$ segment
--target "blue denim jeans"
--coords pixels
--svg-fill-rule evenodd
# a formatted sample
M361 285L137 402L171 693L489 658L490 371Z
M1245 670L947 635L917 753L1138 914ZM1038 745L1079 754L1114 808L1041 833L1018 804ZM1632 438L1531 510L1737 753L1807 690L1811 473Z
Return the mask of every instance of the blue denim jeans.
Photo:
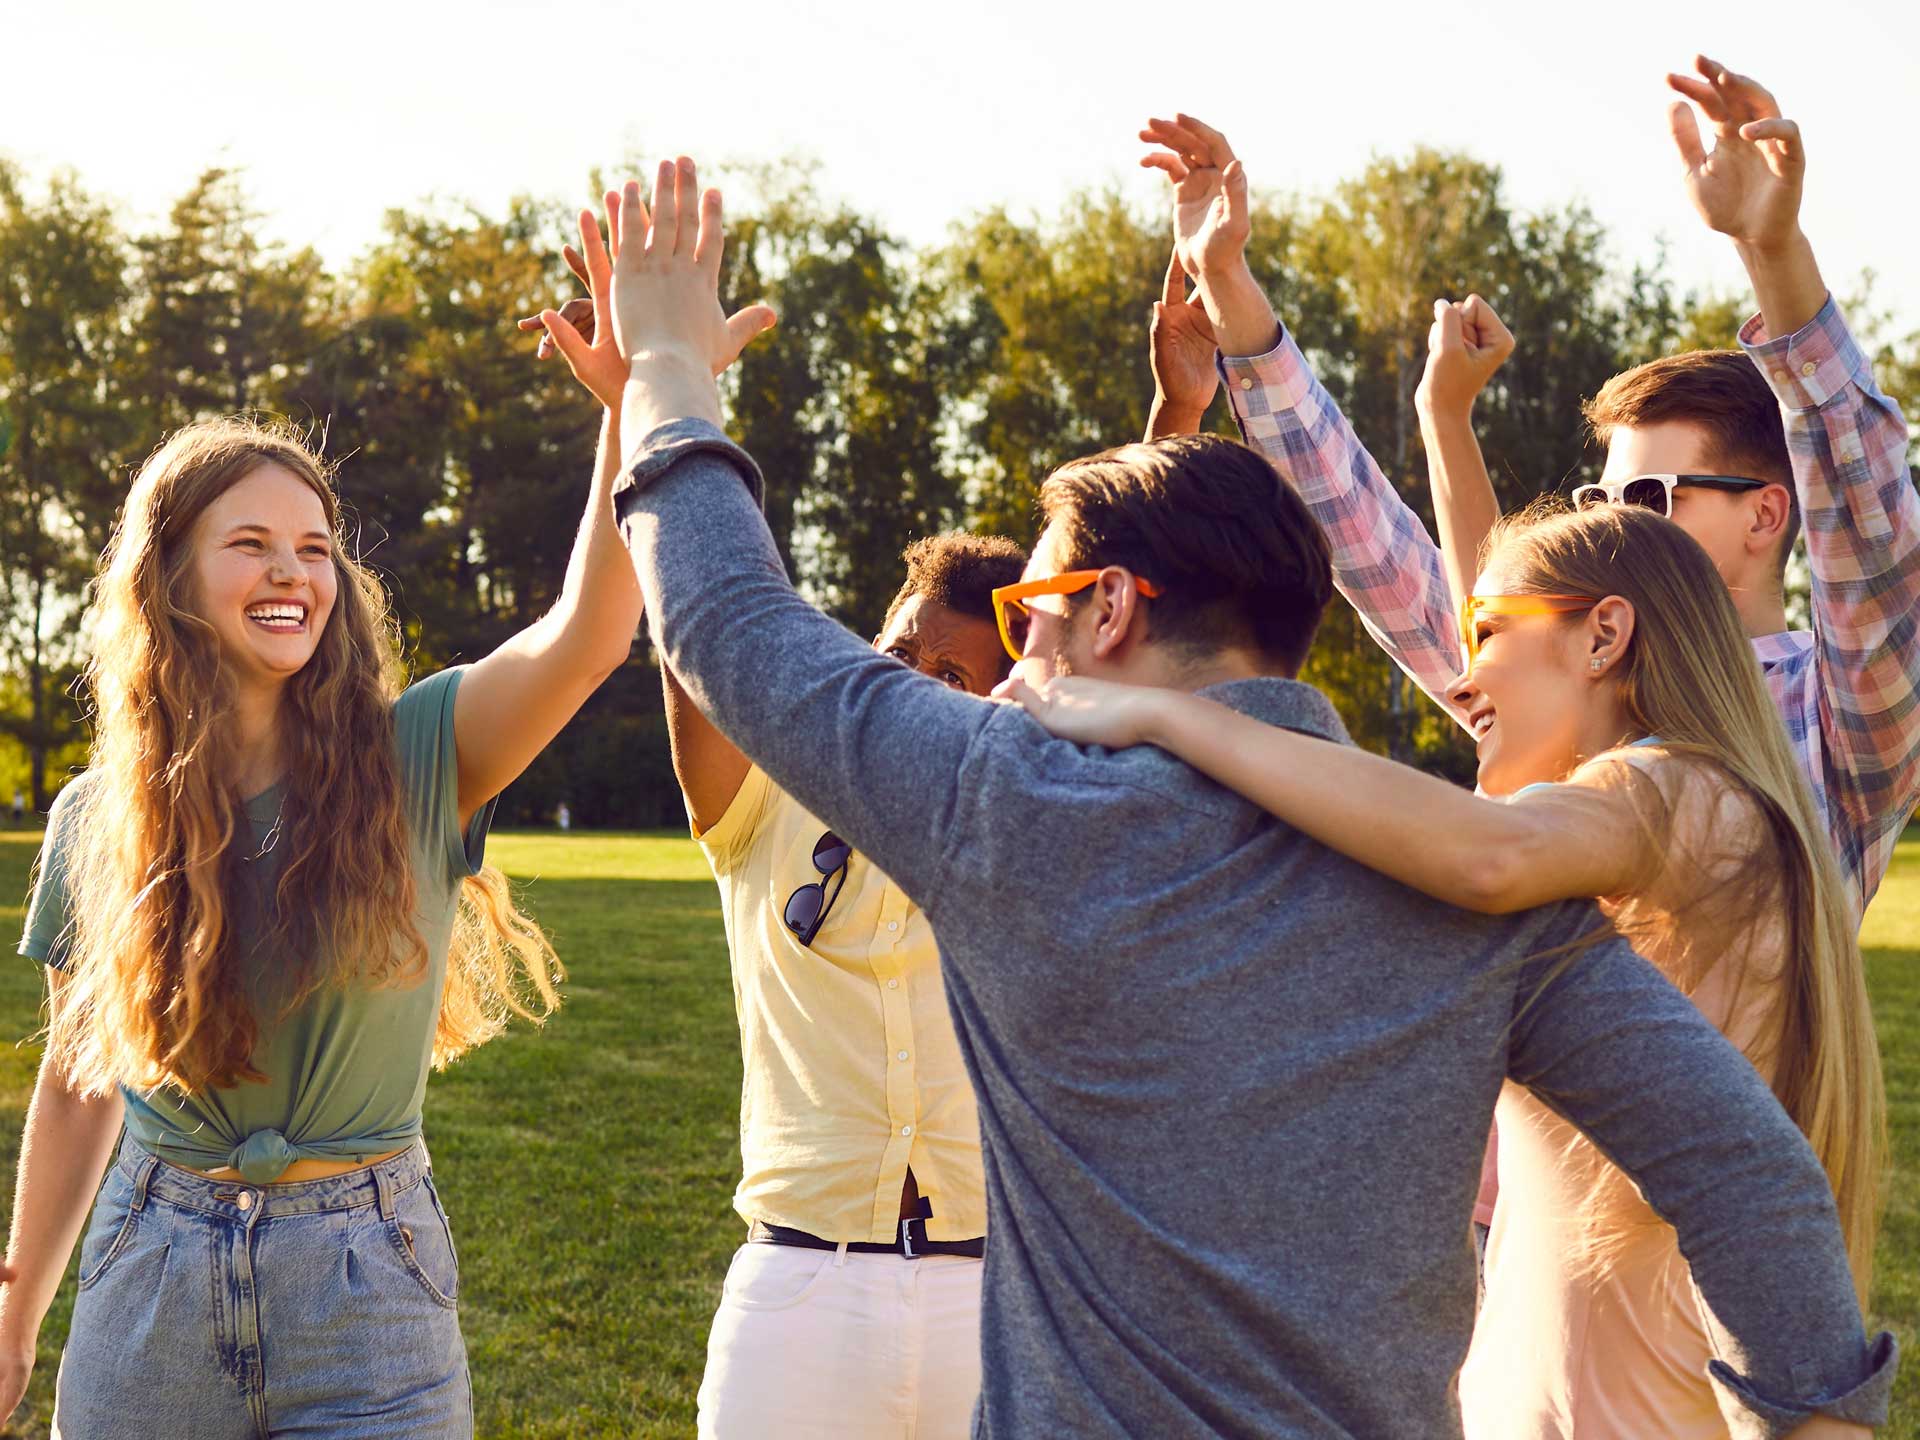
M128 1139L102 1185L82 1247L78 1295L57 1384L55 1435L70 1440L138 1434L156 1440L273 1440L294 1436L352 1440L467 1440L473 1433L470 1385L457 1315L458 1265L423 1143L388 1160L338 1177L268 1187L208 1179L161 1161Z

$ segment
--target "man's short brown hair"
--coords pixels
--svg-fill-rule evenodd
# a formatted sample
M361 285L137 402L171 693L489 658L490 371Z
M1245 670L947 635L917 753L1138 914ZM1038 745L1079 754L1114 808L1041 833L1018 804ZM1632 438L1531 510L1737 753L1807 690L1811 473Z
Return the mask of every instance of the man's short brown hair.
M1265 459L1243 445L1214 435L1189 435L1121 447L1063 465L1040 488L1043 519L1063 529L1065 569L1121 566L1157 584L1163 593L1148 604L1149 634L1156 640L1207 654L1235 646L1253 650L1282 674L1298 673L1333 591L1328 543L1303 503Z
M996 624L991 599L991 590L1020 581L1028 555L1017 543L1003 537L954 531L921 538L908 545L901 555L908 575L889 606L882 624L883 631L910 598L917 596L988 624Z
M1718 472L1783 484L1792 498L1789 521L1780 557L1782 566L1799 532L1800 516L1779 402L1751 359L1741 351L1701 350L1667 356L1615 375L1582 409L1598 443L1605 447L1617 428L1642 428L1669 422L1684 422L1698 427L1708 439L1708 461Z

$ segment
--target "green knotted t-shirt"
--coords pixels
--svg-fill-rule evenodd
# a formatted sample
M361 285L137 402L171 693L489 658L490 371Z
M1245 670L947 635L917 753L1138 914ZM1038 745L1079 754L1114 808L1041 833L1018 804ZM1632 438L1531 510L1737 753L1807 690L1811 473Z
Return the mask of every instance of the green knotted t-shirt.
M402 1147L420 1133L423 1099L462 878L479 870L494 806L490 800L460 833L453 703L464 669L443 671L409 688L394 704L394 732L412 844L417 896L415 922L429 950L429 971L421 982L403 986L322 986L276 1023L283 1002L276 983L294 970L294 957L271 935L271 903L287 848L279 832L281 784L245 802L252 842L232 925L236 936L254 937L245 963L261 1032L251 1061L267 1081L190 1094L168 1087L147 1094L124 1090L128 1133L161 1158L202 1171L231 1165L253 1184L269 1184L297 1158L362 1159ZM112 797L94 795L96 776L82 775L63 790L53 806L19 952L54 967L64 967L69 916L65 858L76 825L111 821ZM324 811L307 823L325 823Z

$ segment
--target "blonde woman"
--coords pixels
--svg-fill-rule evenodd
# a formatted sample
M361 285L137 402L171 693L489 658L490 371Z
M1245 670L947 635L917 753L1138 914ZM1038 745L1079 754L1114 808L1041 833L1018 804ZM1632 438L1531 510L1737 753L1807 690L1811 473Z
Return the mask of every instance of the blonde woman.
M483 659L401 689L395 629L380 585L346 550L338 500L321 459L288 430L224 419L181 430L152 455L134 482L93 590L93 763L56 801L20 949L48 967L51 1025L23 1139L0 1320L0 1413L17 1406L33 1364L37 1334L90 1205L74 1312L57 1388L55 1430L66 1435L464 1437L473 1432L453 1243L420 1133L426 1072L496 1035L512 1014L541 1018L557 1004L558 960L482 856L495 800L627 654L641 602L608 509L619 444L611 421L561 597L552 612Z
M1468 666L1453 692L1476 736L1487 799L1373 755L1261 724L1202 697L1067 678L1037 691L1015 680L1006 689L1054 733L1082 743L1161 746L1325 844L1434 897L1491 914L1588 895L1760 1068L1828 1171L1863 1304L1869 1283L1884 1155L1884 1091L1850 904L1817 814L1730 602L1704 551L1673 523L1645 511L1614 507L1511 522L1497 532L1462 619ZM1525 1090L1509 1085L1499 1103L1501 1197L1487 1258L1487 1296L1460 1387L1466 1434L1474 1440L1726 1436L1708 1382L1716 1337L1669 1227L1587 1139Z

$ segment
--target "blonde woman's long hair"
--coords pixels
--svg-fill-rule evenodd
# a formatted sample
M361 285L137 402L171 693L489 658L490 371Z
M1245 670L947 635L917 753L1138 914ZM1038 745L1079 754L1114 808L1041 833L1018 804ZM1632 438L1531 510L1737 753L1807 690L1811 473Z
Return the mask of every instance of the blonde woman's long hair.
M1490 535L1486 553L1516 590L1627 599L1636 613L1632 640L1612 670L1622 702L1641 733L1658 738L1667 752L1718 772L1757 817L1762 839L1716 909L1740 923L1713 933L1697 947L1711 951L1774 915L1784 924L1784 973L1758 1051L1772 1065L1772 1090L1809 1141L1830 1181L1862 1306L1869 1290L1887 1158L1886 1100L1851 891L1842 878L1830 840L1723 582L1703 549L1676 524L1643 508L1605 505L1577 512L1541 506L1505 521ZM1652 830L1653 853L1666 856L1673 838L1671 817L1652 784L1634 784L1640 819Z
M250 836L232 769L231 688L213 628L195 610L192 529L214 499L263 465L280 465L320 497L332 538L339 593L311 660L287 682L281 712L286 777L278 844L285 852L271 923L296 960L287 1007L322 986L419 984L431 967L418 926L410 831L396 758L392 706L402 688L396 629L380 582L350 556L327 466L297 431L282 425L229 417L179 430L148 459L133 483L93 586L87 620L92 653L83 678L92 706L91 773L67 826L67 972L49 1027L49 1055L82 1093L172 1086L189 1093L265 1079L251 1061L262 1028L243 971L247 937L234 933L234 898ZM503 875L490 867L463 883L431 1055L438 1067L500 1033L512 1015L541 1021L559 1004L560 963L539 927L515 907Z

